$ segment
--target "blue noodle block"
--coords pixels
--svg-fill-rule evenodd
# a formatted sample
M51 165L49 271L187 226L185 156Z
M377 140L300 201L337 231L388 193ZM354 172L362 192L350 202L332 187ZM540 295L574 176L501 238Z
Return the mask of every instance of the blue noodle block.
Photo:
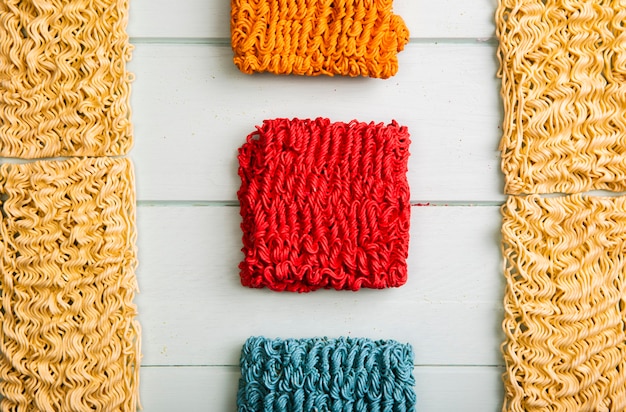
M414 388L415 382L413 374L414 353L410 344L404 344L391 340L374 341L369 339L344 337L336 339L323 338L301 339L270 339L262 337L250 337L243 346L240 362L242 376L240 380L237 400L238 412L407 412L415 410L416 398Z

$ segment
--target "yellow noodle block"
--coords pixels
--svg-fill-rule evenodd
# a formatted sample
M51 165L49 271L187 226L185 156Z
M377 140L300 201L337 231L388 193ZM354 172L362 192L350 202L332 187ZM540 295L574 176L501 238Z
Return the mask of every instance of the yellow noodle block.
M504 377L506 396L503 411L525 412L536 411L613 411L626 411L626 197L589 197L581 195L547 198L532 195L527 197L510 197L503 207L502 246L506 283L503 327L506 337L502 349L506 365Z
M231 43L234 53L234 63L243 73L265 72L314 76L322 74L327 75L365 76L379 78L387 78L395 75L398 70L397 55L409 41L409 32L401 17L392 13L392 0L231 0Z
M536 193L576 193L597 189L620 191L626 190L626 23L626 3L621 0L499 0L496 18L499 42L498 55L501 64L499 74L502 80L501 94L504 106L503 136L501 141L502 169L505 175L505 192L511 194Z
M0 280L0 408L3 412L52 411L135 411L137 407L140 352L140 333L133 299L136 289L135 209L134 176L129 159L95 158L73 159L64 161L44 161L20 165L6 164L0 168L0 193L3 199L0 232L1 275Z
M132 130L129 105L131 75L126 69L132 50L126 31L129 0L0 0L0 157L38 158L61 156L98 156L127 154L132 144Z

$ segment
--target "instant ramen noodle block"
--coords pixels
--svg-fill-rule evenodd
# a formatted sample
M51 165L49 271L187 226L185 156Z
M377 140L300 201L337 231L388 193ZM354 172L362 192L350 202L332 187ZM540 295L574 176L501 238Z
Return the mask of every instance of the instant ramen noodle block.
M126 69L132 50L126 30L128 15L128 0L73 0L69 1L49 0L0 0L0 157L39 158L66 156L110 156L127 154L132 145L132 130L129 102L131 75Z
M364 287L376 289L401 286L406 282L410 216L410 193L406 174L410 142L408 129L396 123L331 122L327 119L319 118L314 120L288 119L267 120L247 137L247 141L239 150L241 186L238 195L241 207L244 258L239 266L242 285L252 287L267 287L273 290L306 292L322 288L357 290Z
M61 161L42 161L26 164L5 164L0 169L0 187L2 214L0 228L1 275L0 280L0 409L4 412L31 411L136 411L138 404L138 387L140 352L140 335L133 298L136 290L135 201L133 170L129 159L94 158L74 159Z
M527 197L510 197L502 209L503 217L502 233L506 283L503 326L506 338L502 348L506 365L504 377L506 396L503 411L626 411L626 259L626 197L597 197L578 195L550 198L532 195Z
M243 346L240 363L241 371L237 401L239 412L276 411L397 411L414 412L416 400L413 371L414 355L411 345L389 340L372 340L364 338L341 337L336 339L322 338L298 339L270 339L262 337L250 337Z
M402 18L392 13L392 0L363 1L359 0L312 0L306 1L254 0L231 0L231 43L234 53L234 63L243 73L266 72L277 74L292 74L313 76L324 75L364 76L378 78L388 78L396 74L398 67L397 55L409 41L409 32Z
M509 194L552 193L576 193L600 189L618 191L626 191L626 24L626 7L619 1L550 0L500 0L496 15L502 98L504 106L503 136L501 142L502 167L505 177L505 192Z

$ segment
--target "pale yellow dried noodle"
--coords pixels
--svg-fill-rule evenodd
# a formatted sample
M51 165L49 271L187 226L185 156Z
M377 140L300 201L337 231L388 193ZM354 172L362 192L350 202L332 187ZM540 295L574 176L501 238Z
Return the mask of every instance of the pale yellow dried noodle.
M506 181L505 191L510 194L535 193L576 193L595 189L626 190L626 0L499 0L496 18L498 35L500 42L498 53L501 64L499 74L502 78L502 95L504 107L503 137L501 142L502 166Z
M626 197L588 197L577 195L554 198L542 198L537 195L526 197L510 197L503 207L503 254L505 258L505 275L507 283L504 303L506 340L502 348L506 364L505 382L506 398L503 411L527 412L532 411L616 412L626 410L626 258Z
M91 158L74 160L34 163L19 165L4 164L0 169L0 192L4 197L0 235L1 276L0 281L0 390L2 411L135 411L138 403L139 352L140 334L133 297L136 290L135 210L134 177L129 159Z
M126 71L126 64L130 59L132 50L126 31L129 0L0 0L0 157L36 158L60 156L98 156L127 154L132 144L132 130L129 105L131 74Z

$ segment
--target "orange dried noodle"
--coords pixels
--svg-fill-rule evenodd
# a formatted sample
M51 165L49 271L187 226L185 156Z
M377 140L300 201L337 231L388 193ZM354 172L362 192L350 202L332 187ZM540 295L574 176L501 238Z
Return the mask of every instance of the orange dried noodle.
M0 390L2 411L135 411L138 404L138 393L140 333L133 299L136 288L135 212L134 181L131 162L126 159L97 158L75 159L65 161L41 162L19 165L4 164L0 169L0 192L4 197L0 230L0 251L2 271L0 279Z
M275 0L231 0L231 37L235 64L243 73L270 72L275 74L330 75L366 76L378 78L387 78L395 75L398 69L397 53L403 50L409 39L409 32L401 17L392 13L392 0L301 0L297 1Z
M504 105L503 137L501 142L502 168L505 175L505 191L510 194L535 193L576 193L597 189L621 191L626 190L626 23L626 2L622 0L499 0L496 18L499 43L498 55L501 64L499 75L502 79L501 93Z
M0 0L0 157L38 158L61 156L98 156L127 154L132 144L132 130L129 105L131 74L126 71L126 64L130 59L132 50L126 31L129 0Z
M503 411L527 412L536 411L626 411L626 258L626 197L589 197L578 195L554 198L542 198L537 195L526 197L510 197L503 207L503 254L505 258L505 275L507 283L504 302L505 316L503 328L507 338L502 348L506 365L505 380L506 398Z

